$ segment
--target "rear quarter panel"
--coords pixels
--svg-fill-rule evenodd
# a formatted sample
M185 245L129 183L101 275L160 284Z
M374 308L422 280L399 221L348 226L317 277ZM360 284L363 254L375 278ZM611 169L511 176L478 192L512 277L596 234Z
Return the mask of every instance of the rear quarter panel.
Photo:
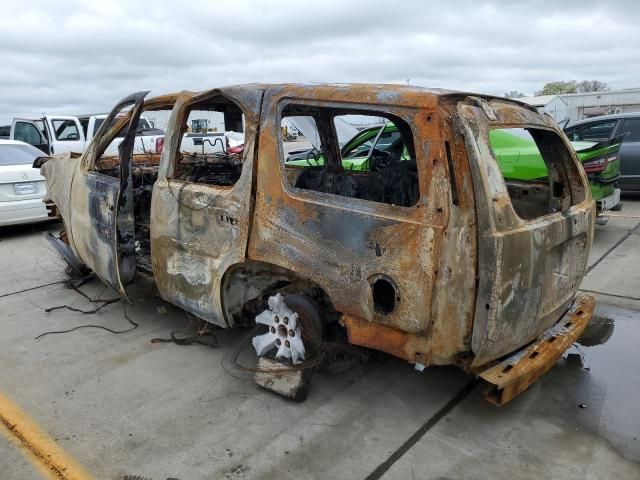
M472 346L475 358L472 366L479 366L513 351L533 340L561 317L572 301L583 277L593 236L595 205L589 191L586 175L578 165L575 153L553 121L531 110L506 101L494 100L484 103L469 99L459 103L458 110L460 123L459 127L465 138L473 174L478 220L479 255L478 268L478 291L474 321ZM488 140L487 132L493 127L512 127L525 126L555 131L564 143L563 161L571 165L570 187L576 203L565 211L552 213L527 221L522 219L515 213L507 187ZM493 120L487 113L492 112Z

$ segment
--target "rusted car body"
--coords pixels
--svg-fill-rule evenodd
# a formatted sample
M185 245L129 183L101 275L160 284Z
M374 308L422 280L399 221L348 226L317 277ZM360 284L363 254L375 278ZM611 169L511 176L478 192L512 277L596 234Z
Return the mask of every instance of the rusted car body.
M344 329L349 343L384 351L420 366L454 364L485 377L503 394L495 403L504 403L547 370L584 329L593 307L593 298L576 298L592 241L595 210L588 183L569 142L551 119L516 101L449 91L385 85L293 85L237 85L198 93L185 92L144 101L145 92L130 96L114 108L113 118L130 108L110 129L107 120L83 157L49 160L42 168L51 198L63 218L66 232L63 238L76 258L123 295L139 270L152 274L162 297L205 320L226 328L253 324L257 300L282 288L311 297L324 323L333 323ZM375 114L398 124L411 162L390 162L368 173L344 171L331 119L340 114ZM244 120L245 145L243 155L225 159L181 154L180 144L190 112L200 107ZM531 183L504 180L487 136L492 128L525 128L533 135L548 167L548 181ZM287 115L304 115L316 119L326 165L301 172L285 165L280 123ZM143 110L172 109L161 156L131 154L137 120ZM100 154L119 131L124 137L118 158L106 158ZM148 175L149 206L139 219L140 175ZM527 368L516 368L526 348L538 349L545 338L546 354L530 357ZM510 387L496 377L499 365L511 373ZM149 244L151 249L140 254L141 241Z

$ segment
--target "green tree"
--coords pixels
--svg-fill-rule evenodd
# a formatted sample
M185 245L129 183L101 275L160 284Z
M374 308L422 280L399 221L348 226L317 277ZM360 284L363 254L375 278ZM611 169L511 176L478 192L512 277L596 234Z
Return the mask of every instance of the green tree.
M556 81L550 82L544 85L542 89L535 94L537 95L554 95L572 93L578 93L578 83L574 80L570 81Z

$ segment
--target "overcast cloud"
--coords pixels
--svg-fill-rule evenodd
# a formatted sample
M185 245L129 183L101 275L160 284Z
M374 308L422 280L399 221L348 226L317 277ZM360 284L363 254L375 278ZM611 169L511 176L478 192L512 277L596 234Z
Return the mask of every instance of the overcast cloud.
M367 82L406 83L496 94L515 89L531 94L548 81L595 79L607 82L612 88L640 87L640 1L564 1L550 0L514 2L449 1L443 2L382 1L333 1L263 2L182 0L142 2L56 0L52 1L2 1L0 20L0 125L9 123L13 116L60 113L73 114L107 111L120 98L136 90L151 90L154 95L182 89L199 90L236 83L261 82Z

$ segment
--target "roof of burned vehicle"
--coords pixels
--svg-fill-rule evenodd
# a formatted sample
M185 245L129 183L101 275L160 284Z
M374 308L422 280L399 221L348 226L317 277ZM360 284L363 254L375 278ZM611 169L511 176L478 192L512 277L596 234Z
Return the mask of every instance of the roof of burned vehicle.
M487 100L498 100L518 105L528 110L537 111L537 109L523 102L513 99L491 95L440 88L430 88L412 85L396 84L338 83L249 83L247 84L228 85L196 92L189 92L185 91L175 95L190 95L196 98L201 98L217 91L223 94L231 90L262 90L277 95L308 98L313 97L324 100L332 99L341 100L348 98L352 101L364 102L378 104L406 104L416 100L422 100L417 106L421 106L422 102L429 103L428 99L434 102L440 98L448 100L461 100L467 97L475 97ZM154 101L149 98L148 102Z

